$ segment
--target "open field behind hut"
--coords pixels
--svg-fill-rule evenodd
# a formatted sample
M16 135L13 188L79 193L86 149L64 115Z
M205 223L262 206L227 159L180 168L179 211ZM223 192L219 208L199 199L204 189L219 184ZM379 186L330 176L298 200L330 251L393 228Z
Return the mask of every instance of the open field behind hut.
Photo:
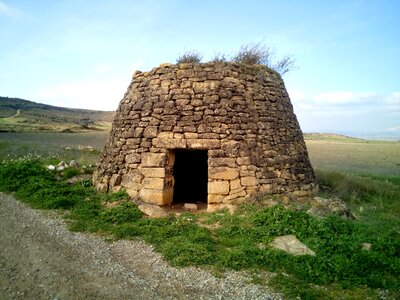
M305 139L311 162L315 169L328 170L358 174L370 174L390 176L400 176L400 142L394 142L358 139L335 135L334 140L330 134L320 134L316 140L312 135L305 134ZM36 153L41 155L48 154L68 154L68 156L79 155L82 151L77 152L74 150L88 150L93 147L93 160L96 160L108 137L109 131L91 131L76 133L57 133L47 132L15 133L0 133L0 158L4 158L8 156L20 157L31 153Z
M89 165L96 162L108 136L108 131L89 131L76 133L33 132L29 133L0 133L0 161L11 161L0 165L0 191L8 192L15 191L13 196L35 208L56 209L59 217L65 217L69 230L98 233L97 237L109 239L134 239L129 247L136 247L138 237L148 243L173 266L201 266L221 276L228 270L246 271L250 278L246 284L235 281L228 284L241 285L237 290L246 294L251 286L249 297L255 297L263 286L272 287L287 299L299 297L305 299L396 299L400 296L398 292L400 265L398 248L400 229L398 218L400 211L400 142L369 141L329 135L306 136L306 142L312 164L316 171L318 183L323 187L320 197L341 197L356 216L356 220L343 220L338 217L321 219L310 216L304 212L277 206L272 208L252 206L244 207L237 214L217 213L201 215L188 213L163 219L149 219L142 216L135 206L125 200L126 194L97 195L90 186L90 180L77 185L68 185L67 178L57 181L44 168L45 164L75 159L81 164ZM13 255L4 255L3 270L0 280L3 296L57 294L61 291L68 297L74 292L63 290L61 286L48 281L46 275L39 272L38 280L48 286L38 289L35 284L23 280L28 271L24 266L32 259L39 262L37 268L45 270L48 266L43 265L42 251L25 247L31 254L27 259L18 247L13 248L13 236L4 234L10 238L6 245ZM317 252L317 257L295 257L274 251L265 247L273 237L292 233ZM79 274L63 267L60 277L80 280ZM91 280L97 284L101 277L94 268L90 273ZM363 243L371 244L373 249L367 252L359 247ZM78 245L71 251L85 255L85 250ZM38 231L46 239L48 228L43 228ZM31 162L30 157L44 157L38 162ZM114 289L111 284L108 291L103 291L98 295L105 295ZM108 249L95 246L96 250L102 253ZM75 175L80 170L70 170L67 175ZM32 228L31 224L24 222L22 228ZM188 269L178 270L177 274L185 274ZM4 218L4 222L15 222L17 217L12 220ZM143 253L151 252L143 245ZM256 284L257 288L254 292L251 283ZM11 160L19 157L29 157L19 160ZM8 233L9 224L3 228ZM123 203L116 207L111 203ZM177 296L184 298L179 290ZM11 265L20 267L11 270ZM271 294L271 299L280 298Z

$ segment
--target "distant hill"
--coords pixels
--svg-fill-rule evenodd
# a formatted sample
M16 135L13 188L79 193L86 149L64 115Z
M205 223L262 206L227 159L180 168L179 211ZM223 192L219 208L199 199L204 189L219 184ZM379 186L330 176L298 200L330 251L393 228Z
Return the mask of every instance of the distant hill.
M92 130L109 130L116 112L66 108L48 105L17 98L0 97L0 132L19 132L40 131L63 132L76 132Z
M323 140L342 141L357 142L366 141L366 140L359 138L351 137L344 135L340 134L328 133L304 133L304 139L309 140Z

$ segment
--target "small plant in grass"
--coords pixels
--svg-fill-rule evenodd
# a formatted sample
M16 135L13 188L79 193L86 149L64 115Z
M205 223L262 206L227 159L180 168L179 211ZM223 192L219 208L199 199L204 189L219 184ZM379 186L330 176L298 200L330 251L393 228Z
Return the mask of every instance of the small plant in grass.
M74 168L70 167L65 169L64 169L62 173L64 178L67 179L71 178L80 174L81 174L80 169L78 168Z
M190 50L185 52L178 57L177 62L178 64L183 63L200 63L203 57L198 51L194 50Z

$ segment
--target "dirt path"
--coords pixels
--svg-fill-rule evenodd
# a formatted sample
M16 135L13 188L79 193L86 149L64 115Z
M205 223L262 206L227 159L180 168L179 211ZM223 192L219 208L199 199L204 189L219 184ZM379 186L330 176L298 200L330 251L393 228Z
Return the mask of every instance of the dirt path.
M10 196L0 193L0 299L234 299L280 299L280 296L270 292L267 287L249 284L249 279L237 273L229 273L223 278L215 278L208 272L195 268L176 269L166 264L158 254L154 252L150 246L138 241L119 241L110 243L99 237L92 235L68 232L62 219L53 213L33 210L18 202Z

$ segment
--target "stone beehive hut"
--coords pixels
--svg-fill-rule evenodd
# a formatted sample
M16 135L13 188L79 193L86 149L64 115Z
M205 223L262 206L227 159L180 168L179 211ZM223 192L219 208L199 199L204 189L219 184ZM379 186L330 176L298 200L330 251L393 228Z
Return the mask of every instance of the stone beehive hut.
M310 164L303 136L281 77L276 73L262 66L253 66L231 63L206 63L202 64L164 64L148 72L136 71L132 81L117 111L110 136L103 151L98 169L93 176L95 186L101 191L125 189L131 197L139 197L142 201L159 205L167 205L177 202L205 202L211 208L242 202L254 193L283 194L295 199L310 196L315 189L313 169Z

